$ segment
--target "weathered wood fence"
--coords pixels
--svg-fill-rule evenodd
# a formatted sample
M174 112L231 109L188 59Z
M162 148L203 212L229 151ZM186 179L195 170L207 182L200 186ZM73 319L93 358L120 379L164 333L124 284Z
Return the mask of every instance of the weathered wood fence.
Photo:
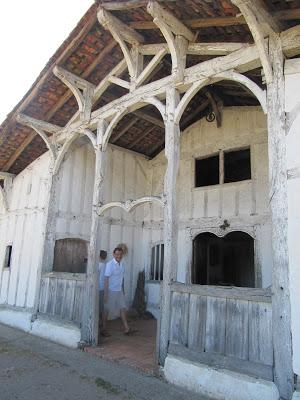
M172 293L169 347L169 353L219 368L225 368L235 371L266 379L273 380L273 357L272 324L271 293L266 289L257 289L191 285L176 283L171 286Z
M82 306L83 292L86 278L85 274L62 273L56 272L52 272L42 275L40 298L39 303L39 312L65 320L80 323L82 315Z

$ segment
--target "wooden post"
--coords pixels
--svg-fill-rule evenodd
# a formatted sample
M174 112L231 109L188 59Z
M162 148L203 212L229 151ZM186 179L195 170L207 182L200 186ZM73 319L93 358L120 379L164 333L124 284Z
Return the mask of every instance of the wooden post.
M97 213L97 207L101 203L103 194L103 188L106 160L106 151L103 151L102 146L102 142L107 126L106 122L104 120L100 120L98 125L97 134L97 138L95 148L95 177L94 181L92 214L91 225L90 240L88 250L88 257L85 289L83 303L81 338L86 343L93 345L97 344L98 332L98 322L99 318L98 313L99 309L98 304L99 297L98 288L98 273L99 251L99 245L98 240L100 228L100 219Z
M34 301L33 311L31 319L32 321L36 320L39 309L41 282L43 272L52 272L54 255L55 237L56 213L56 198L58 183L59 179L57 175L53 173L54 165L54 160L51 159L49 169L49 176L45 190L47 195L44 208L44 217L42 233L42 249L37 269L36 282L36 287Z
M177 265L177 249L178 229L176 207L176 183L179 169L180 151L180 132L179 125L174 122L175 109L180 99L178 91L171 87L166 90L166 109L167 119L165 123L165 153L167 160L167 166L164 183L164 192L166 203L164 209L164 267L161 294L160 336L159 345L159 363L163 365L167 354L169 338L170 319L171 309L171 296L170 283L176 279Z
M274 381L278 388L281 399L292 399L293 385L292 353L291 332L291 320L289 278L288 244L287 233L288 224L287 195L287 170L285 124L285 97L283 67L284 60L279 35L274 34L270 36L269 49L273 72L273 81L267 85L268 129L269 175L269 186L272 229L272 253L273 259L272 282L272 307L273 329L274 363Z

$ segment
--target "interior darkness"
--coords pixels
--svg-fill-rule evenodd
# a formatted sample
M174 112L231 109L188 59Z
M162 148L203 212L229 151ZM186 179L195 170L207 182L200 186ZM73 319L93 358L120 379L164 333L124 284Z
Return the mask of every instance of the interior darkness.
M226 183L231 182L235 182L244 180L251 179L251 170L250 153L250 149L241 150L228 152L225 152L224 157L224 182Z
M154 280L159 281L163 280L163 271L164 251L164 244L156 244L158 245L152 247L151 254L151 261L150 276L150 280Z
M195 159L195 186L200 187L212 185L219 184L219 155L215 155L207 158L201 159Z
M60 239L55 242L54 257L53 271L57 272L80 273L86 273L87 257L87 241L81 239L67 238L65 239Z
M193 248L192 283L196 284L207 285L233 286L242 287L255 287L254 258L254 240L247 234L243 232L237 231L228 234L224 237L220 238L211 233L201 233L194 239Z
M4 268L10 268L11 264L12 247L11 245L10 245L6 247L5 258L4 264Z

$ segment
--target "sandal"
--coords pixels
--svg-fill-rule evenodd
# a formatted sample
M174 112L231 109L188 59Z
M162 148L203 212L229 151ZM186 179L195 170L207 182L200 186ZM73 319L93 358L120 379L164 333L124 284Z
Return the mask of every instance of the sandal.
M110 333L105 330L104 330L100 332L100 335L104 337L109 337L112 335Z
M138 330L136 329L129 328L129 330L124 332L124 335L130 335L134 334L138 332Z

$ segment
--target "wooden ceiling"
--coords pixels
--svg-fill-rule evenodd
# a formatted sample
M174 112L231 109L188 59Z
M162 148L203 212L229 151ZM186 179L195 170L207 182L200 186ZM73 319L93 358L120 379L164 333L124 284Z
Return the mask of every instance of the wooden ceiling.
M95 2L81 20L74 30L49 61L29 91L0 126L0 171L8 171L17 174L47 150L42 139L29 128L16 122L16 114L21 112L31 117L49 122L64 127L78 109L77 102L69 90L52 72L54 66L58 65L96 85L123 59L123 53L108 31L104 30L97 20L97 10L99 3L125 23L135 28L145 39L145 43L163 43L164 39L146 10L147 1L108 1ZM186 24L196 34L197 42L254 42L244 19L239 15L239 10L228 0L193 0L177 1L167 0L160 3ZM125 116L114 130L110 142L151 157L155 156L164 146L164 132L163 123L159 114L154 107L149 106ZM220 82L206 88L198 93L189 104L181 120L181 129L185 129L199 119L211 113L215 104L226 106L245 106L258 105L257 100L246 89L234 82ZM265 4L269 11L281 22L284 30L300 23L300 5L298 1L266 0ZM125 94L127 90L115 85L111 85L94 106L95 109ZM150 77L148 81L154 81L170 74L171 70L171 59L168 55L163 58ZM213 57L188 55L187 67ZM251 71L246 75L262 86L261 69ZM22 63L20 63L20 70L18 79L22 79ZM128 80L127 72L120 77Z

